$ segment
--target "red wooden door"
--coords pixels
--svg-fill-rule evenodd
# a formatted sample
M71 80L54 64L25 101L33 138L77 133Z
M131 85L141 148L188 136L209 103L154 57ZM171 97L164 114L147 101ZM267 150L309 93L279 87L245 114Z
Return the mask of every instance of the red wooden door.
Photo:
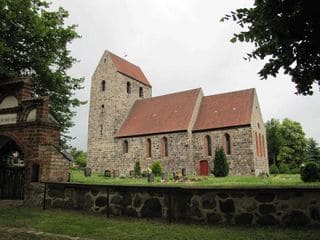
M201 161L200 162L200 175L203 176L208 176L208 161L204 160L203 160Z

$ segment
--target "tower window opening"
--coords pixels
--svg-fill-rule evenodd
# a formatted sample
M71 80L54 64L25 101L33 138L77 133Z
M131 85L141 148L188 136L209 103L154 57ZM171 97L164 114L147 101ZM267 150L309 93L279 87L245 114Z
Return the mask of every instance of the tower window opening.
M143 98L144 96L143 92L143 88L141 86L139 89L139 97Z
M130 94L131 94L131 83L129 82L127 82L127 93Z

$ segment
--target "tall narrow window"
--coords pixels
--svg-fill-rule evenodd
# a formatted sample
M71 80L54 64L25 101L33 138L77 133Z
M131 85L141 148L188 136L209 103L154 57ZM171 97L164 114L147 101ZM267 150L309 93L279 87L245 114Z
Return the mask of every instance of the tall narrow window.
M258 157L260 152L259 147L259 142L257 132L255 132L256 147L256 153Z
M100 134L102 137L103 133L103 125L101 123L100 128Z
M152 155L151 150L152 152L151 139L148 138L146 144L146 152L148 158L149 156L149 159Z
M211 137L208 135L206 135L205 138L205 152L207 156L212 156L212 148Z
M127 82L127 93L130 94L131 92L131 83L129 82Z
M39 174L40 170L39 172L40 169L39 164L33 164L31 170L31 182L39 182Z
M224 136L225 150L227 155L230 155L231 153L231 141L230 136L227 132Z
M101 107L101 113L104 113L104 104L102 104Z
M168 141L166 137L163 137L162 139L161 150L161 154L163 157L167 157L168 155Z
M123 153L128 153L129 148L128 143L127 139L126 141L125 139L123 142Z
M139 97L143 98L144 94L143 96L143 88L141 86L139 89Z
M104 93L105 89L106 85L105 87L106 83L104 79L101 83L101 91L103 91Z

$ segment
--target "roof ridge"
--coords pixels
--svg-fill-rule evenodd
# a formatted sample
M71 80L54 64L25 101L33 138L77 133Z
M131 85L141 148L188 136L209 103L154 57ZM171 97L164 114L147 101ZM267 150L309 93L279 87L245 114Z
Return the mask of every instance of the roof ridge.
M203 96L205 97L209 97L222 95L226 95L236 93L250 91L255 90L255 88L246 88L248 89L234 90L236 91L226 92L215 94Z
M149 100L152 99L155 99L163 97L177 94L181 94L194 91L199 91L202 89L200 88L193 88L195 89L191 89L177 92L169 93L161 95L148 98L139 99L134 102Z

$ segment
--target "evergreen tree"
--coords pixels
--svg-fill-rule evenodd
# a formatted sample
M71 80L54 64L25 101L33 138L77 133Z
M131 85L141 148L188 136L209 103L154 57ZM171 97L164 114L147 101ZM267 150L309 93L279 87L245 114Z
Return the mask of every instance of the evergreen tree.
M215 150L214 167L213 174L217 177L224 177L228 175L229 171L229 167L226 156L222 147L220 147Z
M307 157L309 161L312 161L318 163L316 164L320 164L320 147L319 147L317 142L312 138L311 138L309 139L308 140L307 153Z

